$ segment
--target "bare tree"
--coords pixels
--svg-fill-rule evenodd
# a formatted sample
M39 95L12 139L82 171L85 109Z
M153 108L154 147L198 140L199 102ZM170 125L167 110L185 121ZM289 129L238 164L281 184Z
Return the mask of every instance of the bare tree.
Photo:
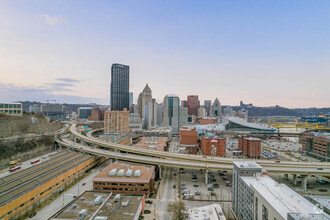
M184 220L188 219L188 209L183 201L179 200L177 201L168 203L167 210L173 218L173 220Z
M207 199L210 200L211 196L210 192L208 195L207 193Z

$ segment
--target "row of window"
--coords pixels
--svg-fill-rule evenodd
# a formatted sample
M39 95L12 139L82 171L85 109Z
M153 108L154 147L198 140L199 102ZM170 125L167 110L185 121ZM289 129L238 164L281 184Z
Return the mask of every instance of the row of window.
M0 104L0 108L21 108L21 104Z
M140 192L149 192L149 189L145 189L129 188L106 188L98 187L94 187L95 190L104 190L109 191L107 190L114 191L125 191Z
M21 110L6 110L0 109L0 113L13 114L21 114L22 113Z
M131 184L117 183L113 183L109 182L111 183L103 182L94 182L94 184L99 185L103 185L118 186L144 186L148 187L150 185L148 184Z

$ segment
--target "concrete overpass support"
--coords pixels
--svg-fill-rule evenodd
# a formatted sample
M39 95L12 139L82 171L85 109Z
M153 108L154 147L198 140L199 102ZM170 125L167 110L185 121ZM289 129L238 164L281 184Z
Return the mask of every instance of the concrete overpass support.
M301 175L301 181L302 179L301 185L302 183L302 188L305 192L307 189L307 181L308 175Z
M75 135L71 135L73 136L73 142L77 142L77 139Z
M293 183L296 187L297 183L297 174L293 174Z
M83 145L85 145L85 142L81 139L80 138L80 143Z
M159 175L159 179L163 178L162 177L162 168L160 164L158 167Z
M206 170L205 175L205 183L208 184L208 170Z
M284 174L284 178L285 180L289 180L289 178L288 174Z

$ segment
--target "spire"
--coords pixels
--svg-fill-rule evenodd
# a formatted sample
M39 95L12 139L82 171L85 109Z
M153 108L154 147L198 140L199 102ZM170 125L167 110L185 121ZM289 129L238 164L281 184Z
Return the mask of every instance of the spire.
M143 92L151 92L151 90L149 86L148 87L148 82L143 90Z

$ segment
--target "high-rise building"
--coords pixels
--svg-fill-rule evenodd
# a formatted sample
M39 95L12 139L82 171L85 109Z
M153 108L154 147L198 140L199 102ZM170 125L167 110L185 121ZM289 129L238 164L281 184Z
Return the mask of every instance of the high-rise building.
M182 100L181 103L181 107L188 107L187 104L187 100Z
M329 219L330 217L320 209L306 199L284 184L280 184L267 175L267 173L263 171L262 167L255 162L237 161L234 165L232 183L232 207L238 220L255 219L266 220L264 219L275 220L290 220L313 219L318 220Z
M89 118L92 114L92 112L93 108L91 107L79 107L78 110L78 115L79 119L88 119L88 116Z
M172 127L173 133L178 133L179 131L179 126L180 120L179 122L180 108L180 100L178 96L174 95L166 95L164 99L163 106L163 126L168 126Z
M199 107L198 110L198 117L206 117L207 116L206 113L206 109L202 107Z
M206 111L207 116L210 116L211 104L211 100L204 100L204 107Z
M188 123L188 108L186 107L180 107L179 118L179 124L180 126L185 125Z
M113 64L111 70L111 77L110 100L111 110L116 110L120 111L124 109L124 108L129 109L129 66L124 65L120 64Z
M133 92L130 92L129 95L129 105L130 107L133 103Z
M129 132L129 111L126 109L122 110L124 111L105 111L104 116L104 133L111 133L128 134Z
M216 98L212 106L212 116L219 117L222 115L221 112L221 104L218 98Z
M198 95L190 95L187 97L187 101L188 113L189 115L193 115L198 116L198 112L199 104Z

